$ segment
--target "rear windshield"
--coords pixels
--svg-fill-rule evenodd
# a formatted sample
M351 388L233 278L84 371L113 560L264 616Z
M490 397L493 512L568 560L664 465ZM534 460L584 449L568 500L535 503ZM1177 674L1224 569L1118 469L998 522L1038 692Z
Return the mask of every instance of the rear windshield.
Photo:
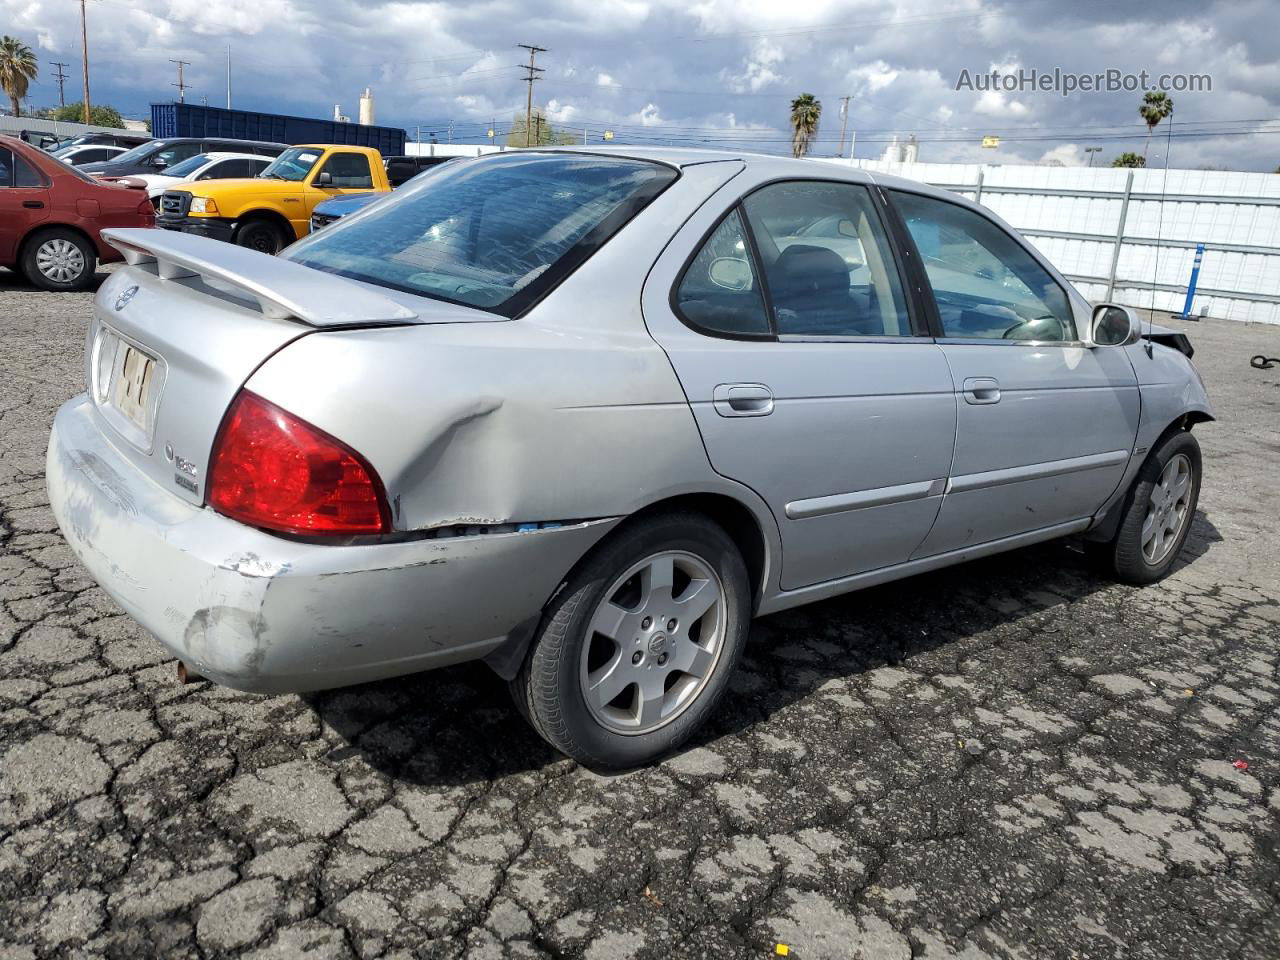
M172 165L164 170L165 176L178 177L185 177L199 169L210 161L206 154L196 154L188 159Z
M314 234L285 251L285 257L320 270L416 294L514 316L543 296L612 236L678 176L674 170L661 164L618 157L565 153L506 153L462 163L441 165L430 176L417 178L397 191L393 199Z

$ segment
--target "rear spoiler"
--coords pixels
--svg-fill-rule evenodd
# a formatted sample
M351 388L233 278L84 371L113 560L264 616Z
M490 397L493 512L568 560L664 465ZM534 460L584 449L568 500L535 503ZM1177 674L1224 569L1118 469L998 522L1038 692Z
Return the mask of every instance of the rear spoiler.
M265 316L275 319L295 320L314 327L323 327L410 323L419 316L398 302L341 277L283 259L221 241L162 229L123 228L102 230L103 239L122 253L127 263L135 266L156 265L156 275L164 281L198 277L214 286L228 285L256 300Z

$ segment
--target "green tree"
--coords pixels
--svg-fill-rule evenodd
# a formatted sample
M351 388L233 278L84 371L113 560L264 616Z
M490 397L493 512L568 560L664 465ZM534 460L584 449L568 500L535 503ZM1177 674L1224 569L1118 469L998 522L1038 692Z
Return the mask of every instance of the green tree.
M94 125L117 128L123 128L124 122L120 113L114 107L103 105L92 105L90 113L90 123ZM52 119L64 122L81 122L83 118L83 102L76 102L57 108L53 112Z
M1146 166L1146 157L1133 152L1126 152L1113 159L1111 167L1124 167L1141 168Z
M803 93L792 101L790 119L792 130L793 155L798 158L802 157L809 151L810 145L817 133L822 109L822 105L812 94Z
M11 36L6 35L0 38L0 87L10 99L13 117L20 117L20 100L26 96L29 84L38 74L38 62L32 50L18 39Z
M532 112L532 133L526 139L526 117L520 112L513 117L512 125L506 141L507 146L512 147L559 145L570 145L579 143L579 133L565 128L557 129L547 120L544 109L536 106Z
M1143 102L1139 109L1139 113L1147 127L1147 139L1142 157L1146 158L1152 133L1158 124L1173 112L1174 101L1165 93L1158 91L1150 91L1144 94Z

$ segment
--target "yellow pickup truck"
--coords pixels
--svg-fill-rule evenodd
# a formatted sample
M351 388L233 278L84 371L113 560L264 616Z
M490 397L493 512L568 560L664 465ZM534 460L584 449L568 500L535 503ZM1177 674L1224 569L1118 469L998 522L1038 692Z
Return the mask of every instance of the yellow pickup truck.
M309 232L313 207L340 194L386 192L391 189L380 153L372 148L338 145L298 145L285 150L255 178L200 181L163 192L155 226L210 237L272 254Z

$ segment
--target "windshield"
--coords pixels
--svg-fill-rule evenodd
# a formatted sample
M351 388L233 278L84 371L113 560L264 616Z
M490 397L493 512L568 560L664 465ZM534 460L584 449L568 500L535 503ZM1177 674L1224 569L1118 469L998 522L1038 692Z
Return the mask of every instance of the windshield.
M312 147L294 147L286 150L258 174L259 177L279 179L294 182L300 182L308 175L323 151Z
M148 141L125 152L112 157L110 162L129 163L137 164L164 147L164 142Z
M206 154L197 154L185 160L168 167L163 171L166 176L185 177L195 172L210 161Z
M349 220L342 220L290 247L283 256L314 268L386 287L513 316L548 292L677 178L675 170L657 163L618 157L567 153L508 153L457 164L440 165L429 177L414 178L387 202L374 205Z

